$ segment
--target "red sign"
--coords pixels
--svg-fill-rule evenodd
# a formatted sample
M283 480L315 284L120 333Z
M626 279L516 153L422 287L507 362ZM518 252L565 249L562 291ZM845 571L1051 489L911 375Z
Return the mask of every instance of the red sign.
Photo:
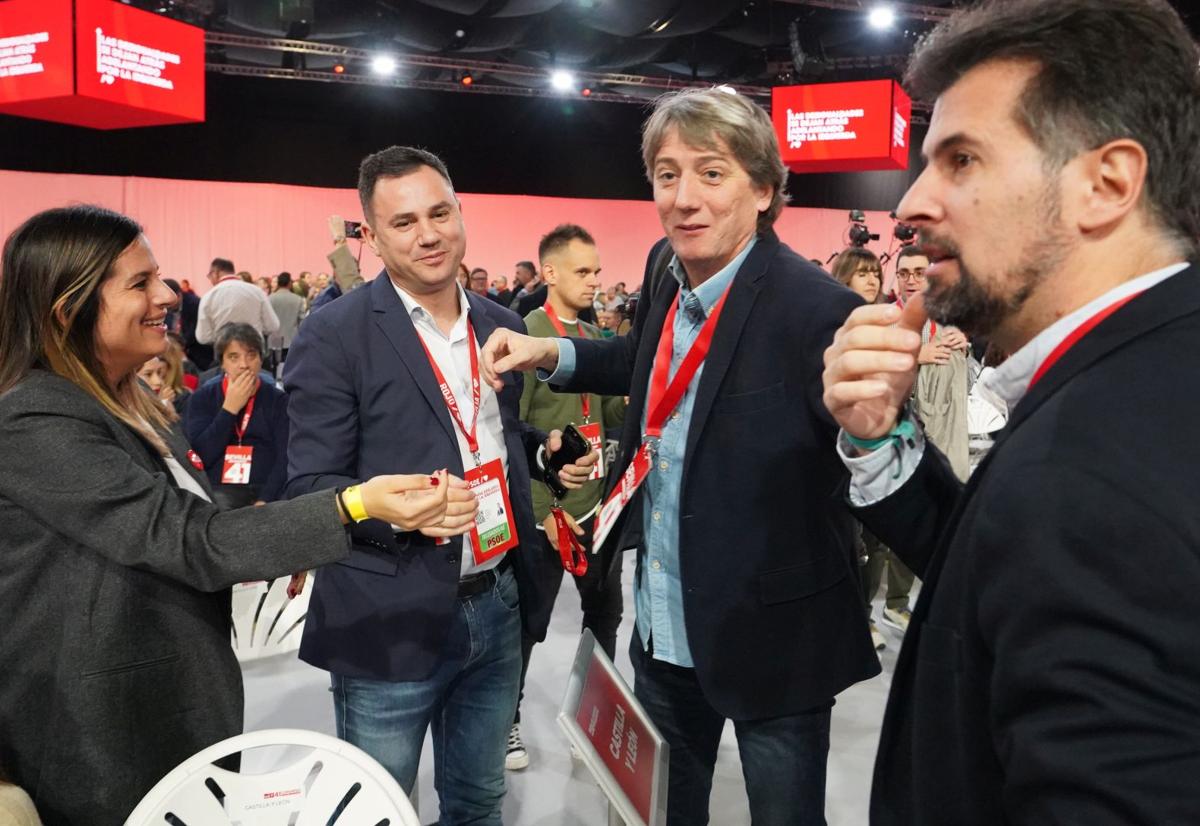
M204 30L110 0L5 0L0 3L0 112L103 129L204 121Z
M906 169L908 165L911 111L911 100L898 84L891 80L868 81L777 87L772 89L772 118L784 162L794 172L825 172Z
M598 658L603 652L596 646L599 655L594 655L586 676L575 720L602 759L607 768L645 823L651 823L657 751L655 740L626 699L626 691Z

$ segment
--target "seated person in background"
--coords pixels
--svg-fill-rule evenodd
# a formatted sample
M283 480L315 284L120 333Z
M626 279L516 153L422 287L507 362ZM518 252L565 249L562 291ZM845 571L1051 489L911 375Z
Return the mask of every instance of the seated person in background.
M263 357L263 339L256 329L247 324L231 324L220 330L214 350L225 374L202 385L192 397L185 420L185 432L214 488L215 502L227 508L262 504L280 498L287 472L286 452L288 433L286 394L259 378Z
M183 405L177 406L176 401L185 402L190 393L184 389L185 396L180 398L174 386L170 383L169 378L171 367L165 355L151 357L138 369L137 376L149 389L171 412L168 416L168 420L175 421L182 415L181 410Z

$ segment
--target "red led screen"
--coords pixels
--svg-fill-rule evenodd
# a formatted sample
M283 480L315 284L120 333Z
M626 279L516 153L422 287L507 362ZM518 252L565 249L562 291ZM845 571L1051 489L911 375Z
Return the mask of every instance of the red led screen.
M911 101L898 84L891 80L868 81L777 87L772 90L772 117L784 162L794 172L863 171L907 168L910 135Z
M37 55L45 71L13 79L0 77L0 112L104 129L203 121L204 115L204 30L110 0L5 0L0 3L0 42L13 42L13 48L27 52L32 44L46 56ZM27 60L26 55L13 54L13 59Z
M72 0L8 0L0 3L0 105L52 97L67 96L73 94L72 62Z

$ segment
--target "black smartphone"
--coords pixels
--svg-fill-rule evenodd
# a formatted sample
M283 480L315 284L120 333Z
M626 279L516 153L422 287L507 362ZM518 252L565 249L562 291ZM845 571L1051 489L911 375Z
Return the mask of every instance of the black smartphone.
M549 486L555 497L561 499L567 494L567 490L558 477L559 472L565 465L573 463L587 455L592 449L590 443L572 423L563 430L561 448L546 459L543 474L543 481Z
M344 221L344 234L347 239L362 239L361 222L349 221Z

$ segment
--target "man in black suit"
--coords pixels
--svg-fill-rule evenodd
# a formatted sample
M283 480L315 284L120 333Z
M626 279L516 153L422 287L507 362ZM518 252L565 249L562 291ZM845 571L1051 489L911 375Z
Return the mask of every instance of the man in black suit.
M605 340L533 339L498 330L484 349L485 375L515 368L556 370L549 380L567 390L631 396L610 491L631 464L648 473L619 515L606 505L596 523L607 530L600 565L619 564L619 549L637 548L638 570L634 588L638 627L630 646L637 695L671 746L667 821L674 826L707 824L713 767L725 719L734 721L755 826L824 824L824 791L831 705L837 692L879 672L858 593L851 520L833 494L846 480L834 448L835 426L820 400L821 355L836 329L862 300L780 242L772 228L785 203L786 174L768 115L748 99L719 88L663 96L643 129L643 157L667 239L651 250L644 285L655 285L641 300L629 335ZM660 261L670 270L653 278Z
M825 401L845 431L839 443L853 474L848 494L863 522L904 560L925 582L896 667L876 765L870 820L879 826L1011 826L1017 824L1179 824L1200 822L1196 778L1200 773L1200 638L1192 597L1200 588L1200 445L1195 436L1200 371L1193 356L1200 329L1200 272L1193 262L1200 233L1200 53L1177 13L1162 0L995 0L950 20L913 56L909 87L936 102L925 143L928 165L897 208L900 219L916 226L931 261L925 295L904 308L877 306L857 309L826 354ZM925 314L1012 353L988 384L1013 408L1008 428L964 487L905 409Z

